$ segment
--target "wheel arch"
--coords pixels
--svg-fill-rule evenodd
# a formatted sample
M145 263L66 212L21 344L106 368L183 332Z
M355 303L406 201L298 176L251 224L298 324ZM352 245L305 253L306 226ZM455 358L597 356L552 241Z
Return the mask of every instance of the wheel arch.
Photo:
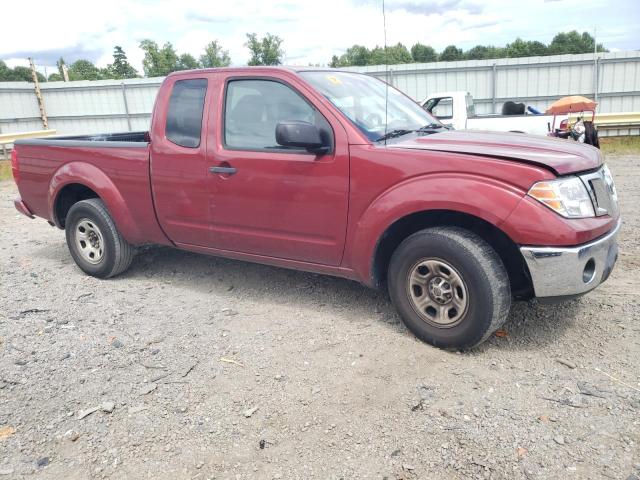
M385 286L388 267L393 253L403 240L412 234L420 230L431 227L453 226L466 229L478 235L494 249L503 263L508 273L511 286L512 294L515 298L531 298L534 293L528 268L517 245L508 235L495 225L479 217L465 212L442 209L419 211L406 215L392 223L379 238L374 250L371 266L371 283L377 287Z
M92 189L81 183L68 183L59 190L53 202L53 220L56 226L62 229L65 228L66 217L69 211L74 204L82 200L93 198L100 198L100 196Z
M71 162L65 164L56 171L51 180L48 193L48 202L50 218L58 228L64 229L66 215L73 204L78 201L90 198L98 198L102 200L113 219L118 229L127 241L134 244L142 237L130 211L123 197L114 183L103 171L94 165L82 162Z

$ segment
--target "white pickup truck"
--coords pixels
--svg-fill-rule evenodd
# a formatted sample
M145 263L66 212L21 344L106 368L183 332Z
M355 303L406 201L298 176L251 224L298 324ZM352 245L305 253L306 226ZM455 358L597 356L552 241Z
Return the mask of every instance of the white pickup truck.
M456 129L467 129L497 131L516 132L541 135L547 135L553 127L554 115L536 114L529 112L523 103L506 102L503 106L501 114L476 115L473 98L469 92L458 91L434 93L421 102L422 106L439 120L443 124L452 126ZM555 122L555 129L559 128L561 120L567 119L567 115L557 115Z

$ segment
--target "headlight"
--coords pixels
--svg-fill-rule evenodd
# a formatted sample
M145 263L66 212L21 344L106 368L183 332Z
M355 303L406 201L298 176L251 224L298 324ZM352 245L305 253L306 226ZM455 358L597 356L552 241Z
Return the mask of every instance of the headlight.
M534 198L561 215L568 218L579 218L594 217L595 214L592 202L588 192L583 182L577 177L568 177L555 180L538 182L532 186L528 193L528 195Z

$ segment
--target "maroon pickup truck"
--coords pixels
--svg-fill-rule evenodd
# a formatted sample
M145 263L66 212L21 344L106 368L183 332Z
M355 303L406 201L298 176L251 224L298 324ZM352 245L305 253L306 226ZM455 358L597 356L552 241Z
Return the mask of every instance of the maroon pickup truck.
M259 67L188 71L168 75L158 93L149 132L20 140L13 151L12 168L21 198L15 199L16 208L29 217L39 216L65 231L70 254L84 273L106 279L127 270L139 244L162 244L197 252L344 277L375 287L385 287L406 326L419 338L439 347L470 348L482 342L506 320L512 299L539 297L562 299L586 293L607 279L617 259L616 237L620 224L614 181L598 149L580 144L530 135L449 130L406 96L373 77L342 71Z

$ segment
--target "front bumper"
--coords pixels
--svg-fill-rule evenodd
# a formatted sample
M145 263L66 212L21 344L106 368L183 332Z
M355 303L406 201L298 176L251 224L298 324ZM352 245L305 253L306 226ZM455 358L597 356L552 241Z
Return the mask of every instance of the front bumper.
M606 280L612 271L618 256L617 235L621 225L620 219L615 228L604 236L594 241L574 247L521 247L520 250L529 268L536 297L557 297L579 295L587 292L595 288Z

